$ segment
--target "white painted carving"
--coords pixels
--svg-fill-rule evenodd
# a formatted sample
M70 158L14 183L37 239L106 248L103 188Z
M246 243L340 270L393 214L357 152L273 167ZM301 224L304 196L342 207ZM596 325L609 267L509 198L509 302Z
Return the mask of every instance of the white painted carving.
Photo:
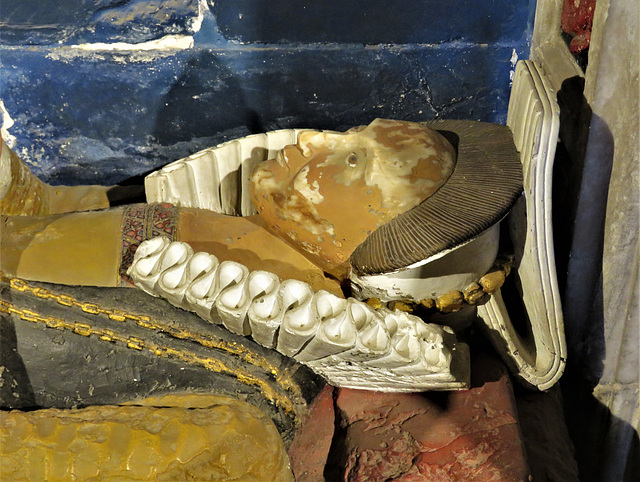
M398 271L376 275L359 275L351 273L350 278L354 295L360 299L377 298L383 301L434 299L453 291L461 291L487 273L495 261L499 245L500 224L496 223L478 236L455 248L443 251L425 260Z
M271 158L286 145L295 144L299 133L305 131L300 129L285 129L245 137L227 142L215 147L210 148L169 164L145 178L145 189L148 202L167 202L182 206L205 209L220 213L245 216L256 214L250 195L249 183L252 171L257 164Z
M508 219L509 226L516 256L516 266L511 276L518 277L522 292L522 300L529 320L519 320L520 323L530 323L531 336L522 336L515 328L500 291L494 294L487 304L478 308L481 323L496 347L516 374L528 384L543 390L550 388L558 381L564 370L566 355L566 345L553 250L551 202L553 163L558 136L559 122L559 111L554 92L540 66L531 61L520 61L516 67L507 123L513 132L516 146L520 152L523 166L525 196L518 201Z
M204 253L195 253L187 243L171 242L166 238L154 238L140 244L128 273L136 285L151 295L164 298L175 306L192 311L211 322L221 324L234 333L252 337L255 341L304 363L335 385L389 391L423 391L427 389L454 389L467 387L469 372L467 346L456 341L455 336L448 328L425 323L419 318L402 312L385 309L375 310L354 298L344 299L324 291L314 292L308 284L294 280L281 281L274 274L263 271L250 272L244 265L229 261L219 262L214 256Z
M515 330L499 290L486 305L478 307L481 323L499 352L517 375L529 385L543 389L551 387L560 377L564 369L566 348L551 236L551 177L558 127L558 112L554 94L539 67L531 61L520 61L516 67L508 121L523 162L526 206L521 200L508 219L512 231L526 231L520 251L525 253L513 275L520 278L523 299L531 324L533 336L525 340ZM250 198L249 176L258 163L271 158L286 145L295 143L301 130L289 129L248 136L208 149L168 165L145 178L147 200L212 210L216 212L244 216L256 213ZM412 340L423 335L405 336L405 332L394 327L393 317L376 312L375 323L369 320L357 329L356 342L341 352L305 363L337 384L359 386L357 380L347 381L345 373L349 373L354 359L358 359L358 370L367 365L370 378L362 382L362 388L386 387L392 365L395 376L417 364L425 367L436 358L444 365L451 355L450 370L457 373L468 363L465 345L458 344L449 350L435 350L421 342L419 349ZM352 287L356 298L405 299L420 300L463 289L486 273L496 256L499 229L497 224L468 243L396 272L373 276L352 276ZM352 327L337 315L323 324L317 302L325 296L322 292L314 294L305 283L289 280L280 284L276 295L264 296L265 311L274 310L268 314L256 316L256 323L270 324L272 328L265 328L260 343L294 357L304 347L299 357L310 357L321 341L315 341L316 332L322 326L321 338L328 352L348 345L347 336ZM218 295L217 287L210 282L216 275L214 270L196 279L185 296L191 309L204 318L217 323L221 322L211 300ZM429 383L423 376L424 385L431 389L448 386L450 379L434 373ZM249 307L247 318L253 334L261 331L251 328L253 321ZM141 273L140 286L153 282L153 275L147 280ZM399 376L394 389L408 388ZM444 327L441 331L445 345L450 341ZM331 330L340 335L331 342Z

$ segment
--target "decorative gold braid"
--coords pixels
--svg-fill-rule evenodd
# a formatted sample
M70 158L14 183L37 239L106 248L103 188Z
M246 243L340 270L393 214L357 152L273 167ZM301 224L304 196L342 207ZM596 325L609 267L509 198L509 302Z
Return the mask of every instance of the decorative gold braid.
M375 309L385 306L390 309L404 311L410 313L423 310L436 310L445 313L457 312L466 305L482 305L489 301L491 295L501 288L513 265L513 256L506 256L498 259L490 270L476 282L472 283L462 291L453 291L434 299L424 299L417 302L410 300L396 300L384 303L379 298L371 298L364 301Z
M94 303L82 302L68 295L54 293L44 288L33 286L18 278L9 279L12 289L22 292L29 292L42 299L55 301L64 306L80 308L83 312L95 315L105 315L113 320L121 322L129 320L144 328L164 332L175 338L197 342L204 347L222 350L239 357L244 361L260 368L274 377L277 384L298 398L302 396L298 385L286 376L264 358L252 352L245 347L236 343L228 343L205 335L192 333L182 329L159 323L145 315L137 315L114 309L105 309ZM202 366L213 371L231 374L244 383L258 386L266 398L295 417L293 405L289 397L279 397L267 383L246 372L229 368L217 359L200 356L185 350L180 351L169 347L163 346L135 337L120 335L109 329L96 329L85 323L67 322L61 319L43 316L31 310L15 308L11 303L0 300L0 311L6 313L14 313L27 321L44 323L49 327L70 331L85 336L93 334L103 341L122 342L129 348L141 350L147 349L158 356L177 358L188 363Z

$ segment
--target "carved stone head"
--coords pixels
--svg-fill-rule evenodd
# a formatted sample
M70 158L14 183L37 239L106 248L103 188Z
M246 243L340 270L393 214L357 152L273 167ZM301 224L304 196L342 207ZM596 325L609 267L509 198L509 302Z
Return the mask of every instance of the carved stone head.
M373 231L416 206L434 194L447 180L454 170L456 154L453 146L439 132L418 123L377 119L367 126L353 128L344 133L320 131L308 131L300 133L297 144L285 147L274 158L259 165L252 178L252 198L259 213L271 229L302 250L326 271L340 278L346 272L350 255Z

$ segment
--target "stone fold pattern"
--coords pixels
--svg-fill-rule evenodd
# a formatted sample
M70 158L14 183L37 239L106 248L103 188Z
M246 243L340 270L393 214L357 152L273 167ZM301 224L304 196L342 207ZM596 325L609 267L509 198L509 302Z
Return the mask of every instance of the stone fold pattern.
M403 392L459 389L468 387L469 367L467 346L457 341L454 332L448 327L425 323L415 315L383 308L376 310L355 298L344 299L322 290L315 293L308 284L297 280L281 280L273 273L259 270L250 272L246 266L232 261L220 261L213 255L194 251L187 243L171 242L167 237L155 237L141 244L127 273L138 287L153 296L164 298L175 306L194 312L205 320L222 325L230 331L242 336L251 336L257 343L291 357L308 366L336 386Z

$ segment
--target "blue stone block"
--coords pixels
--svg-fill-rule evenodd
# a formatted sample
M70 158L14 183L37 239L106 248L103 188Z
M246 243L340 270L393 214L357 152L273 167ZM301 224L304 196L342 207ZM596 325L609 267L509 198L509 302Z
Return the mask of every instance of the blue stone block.
M225 140L255 132L290 127L345 129L379 117L420 120L442 117L504 122L508 103L512 47L467 46L454 49L425 46L368 47L352 45L342 48L316 45L303 48L292 46L254 48L250 46L224 49L195 48L178 51L132 52L90 52L69 48L8 48L0 50L3 65L0 74L3 104L14 123L8 132L16 138L16 149L44 180L59 184L116 183Z
M57 0L53 2L44 2L40 0L2 0L2 7L0 11L0 23L2 27L2 40L4 45L42 45L64 43L99 42L119 42L138 43L158 38L170 34L192 34L198 25L199 0Z
M189 35L194 33L199 11L199 0L132 0L124 3L120 2L111 8L98 11L91 19L91 27L78 36L75 40L96 41L119 41L133 43L159 38L166 35L174 35L178 34Z
M518 41L530 37L535 9L535 0L406 0L399 2L384 0L355 1L351 0L299 0L295 2L284 2L277 0L208 0L222 33L227 39L248 43L324 43L399 44L418 43L437 44L454 41L485 44Z

